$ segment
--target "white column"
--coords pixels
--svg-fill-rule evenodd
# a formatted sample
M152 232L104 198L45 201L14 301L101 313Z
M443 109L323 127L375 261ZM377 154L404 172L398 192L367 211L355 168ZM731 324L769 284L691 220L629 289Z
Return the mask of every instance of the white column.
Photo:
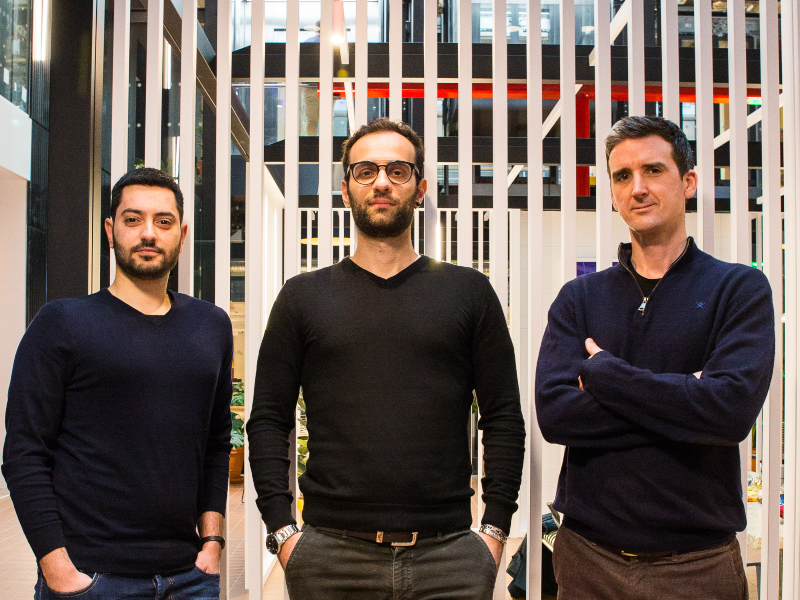
M428 187L424 202L425 242L425 255L438 260L442 258L440 245L436 243L439 238L438 195L438 118L437 114L438 98L438 45L437 36L438 2L426 2L424 6L424 98L423 102L425 131L424 139L425 147L425 177Z
M179 183L184 199L184 221L188 226L188 231L178 265L178 287L180 292L192 296L194 295L194 242L195 238L194 223L195 195L195 142L197 54L197 0L183 0L182 11L181 45L180 126L179 177Z
M356 0L355 55L355 114L356 128L366 124L368 120L368 0Z
M662 88L663 116L680 126L680 101L679 97L680 83L679 69L678 6L676 0L661 0L660 8L661 20Z
M403 0L389 0L389 29L388 33L389 43L389 119L397 121L402 119L402 28Z
M800 139L797 134L797 128L800 123L800 110L798 106L800 95L800 50L798 44L800 29L800 8L796 3L784 2L781 7L781 31L782 77L784 101L783 143L784 147L784 190L786 257L786 342L785 404L784 493L783 592L783 598L800 598L800 522L798 515L798 434L797 389L798 315L798 250L797 241L799 212L796 204L800 196L799 181L797 169L800 165Z
M561 211L561 251L562 259L561 282L564 283L576 277L576 143L575 60L575 19L574 0L563 0L561 5L560 26L560 95L562 110L560 119L561 167L561 191L560 195Z
M645 67L644 20L644 3L636 0L628 1L629 7L629 12L627 28L628 32L628 115L645 115ZM595 48L599 47L596 41Z
M265 6L263 0L252 1L251 25L250 84L250 137L245 216L245 301L245 411L246 421L251 415L253 392L258 354L267 316L264 312L265 294L265 275L264 250L265 246L264 215L264 71L265 67L264 40ZM259 595L263 585L264 553L264 527L255 501L256 495L251 472L245 469L245 586L253 598ZM249 441L245 441L245 456L249 462Z
M492 84L493 98L493 176L492 180L493 206L491 221L490 279L499 298L505 314L508 315L508 200L508 103L507 99L508 89L507 63L506 0L494 0L493 7L492 68L493 80Z
M320 41L320 70L319 135L319 186L318 195L319 199L318 224L318 267L323 268L332 265L332 174L333 152L332 148L333 88L333 67L332 20L333 0L321 0Z
M162 106L163 52L164 39L163 34L163 22L164 0L149 0L147 6L147 30L145 113L145 154L144 158L145 166L160 169L161 165L161 138Z
M110 177L112 186L128 171L129 100L130 84L129 79L130 61L130 0L115 0L114 7L114 22L112 60L112 85L111 142L110 150L111 154ZM114 282L116 267L115 257L113 249L110 253L110 283Z
M527 395L528 410L525 414L528 446L525 459L530 466L525 470L529 477L528 498L528 525L527 588L529 600L541 600L541 559L542 555L541 528L536 526L541 520L542 492L542 437L537 422L534 391L534 377L541 339L544 331L543 280L543 197L542 174L543 163L542 128L542 52L540 27L530 27L528 31L527 48L527 147L528 173L527 296L527 362L524 367L527 371L527 389L521 391ZM527 0L527 12L537 24L541 11L541 0Z
M751 261L751 250L749 209L747 129L746 120L747 114L746 96L747 92L746 69L745 0L729 0L727 8L728 35L729 111L730 157L731 261L749 265ZM746 503L747 477L750 465L752 439L749 435L740 445L740 456L742 464L742 487ZM744 559L746 559L746 530L737 534Z
M697 2L694 7L695 39L695 72L696 76L695 87L696 92L697 138L696 155L698 179L697 200L697 242L699 247L709 254L714 254L714 147L713 60L711 2Z
M594 65L595 83L595 142L596 223L596 267L598 271L612 266L614 255L614 241L612 237L612 209L609 178L606 166L605 153L605 137L612 127L610 31L610 4L605 0L594 0L595 18L595 61Z
M782 419L782 279L782 241L780 183L780 118L778 102L779 83L778 42L778 15L776 2L761 2L760 7L760 42L762 110L762 141L764 252L764 271L772 285L775 310L776 355L772 383L763 412L765 436L763 450L762 559L761 598L779 598L779 490L781 483Z
M285 167L284 186L285 208L284 217L285 221L284 232L284 278L287 280L300 272L300 252L298 236L299 200L299 48L299 2L287 2L285 69L286 77L285 128Z
M460 0L458 15L458 128L458 202L457 222L458 224L457 265L472 267L472 153L473 149L472 104L472 5L471 0Z

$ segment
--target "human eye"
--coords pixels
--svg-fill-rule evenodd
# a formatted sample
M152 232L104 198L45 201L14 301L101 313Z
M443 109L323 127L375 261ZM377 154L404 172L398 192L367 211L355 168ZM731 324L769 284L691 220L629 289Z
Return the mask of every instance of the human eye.
M139 219L133 216L129 216L124 218L123 222L126 224L130 225L134 225L138 223Z
M387 170L389 170L389 175L393 178L400 179L404 179L408 177L410 173L408 165L401 163L392 163L388 165Z
M354 174L357 179L364 179L373 177L376 173L376 166L370 163L364 164L357 164L354 170Z

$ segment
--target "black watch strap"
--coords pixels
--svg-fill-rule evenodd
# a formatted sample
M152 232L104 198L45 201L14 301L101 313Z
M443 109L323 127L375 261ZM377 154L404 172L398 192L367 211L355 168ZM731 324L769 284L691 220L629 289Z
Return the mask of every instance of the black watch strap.
M220 536L207 536L200 539L200 543L201 547L207 542L216 542L220 543L222 550L225 546L225 538Z

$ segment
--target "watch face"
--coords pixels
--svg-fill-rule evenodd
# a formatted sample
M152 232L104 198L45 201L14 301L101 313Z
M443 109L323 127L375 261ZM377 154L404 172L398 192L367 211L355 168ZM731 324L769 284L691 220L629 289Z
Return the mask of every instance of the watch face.
M278 542L274 534L269 534L267 537L266 546L267 550L273 555L277 555L279 548Z

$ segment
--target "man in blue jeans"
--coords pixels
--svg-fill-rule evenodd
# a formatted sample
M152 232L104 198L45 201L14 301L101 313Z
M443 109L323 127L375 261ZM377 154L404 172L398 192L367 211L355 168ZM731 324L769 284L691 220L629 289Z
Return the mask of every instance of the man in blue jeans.
M19 521L41 567L34 598L77 597L88 599L137 598L212 600L219 597L219 556L223 546L222 525L226 505L230 439L232 332L228 316L214 305L166 290L169 274L176 264L188 229L182 222L183 198L175 181L156 169L138 169L121 178L112 191L111 217L104 224L117 261L116 277L110 288L85 297L53 301L42 308L27 330L19 346L12 373L6 417L7 432L2 467Z

